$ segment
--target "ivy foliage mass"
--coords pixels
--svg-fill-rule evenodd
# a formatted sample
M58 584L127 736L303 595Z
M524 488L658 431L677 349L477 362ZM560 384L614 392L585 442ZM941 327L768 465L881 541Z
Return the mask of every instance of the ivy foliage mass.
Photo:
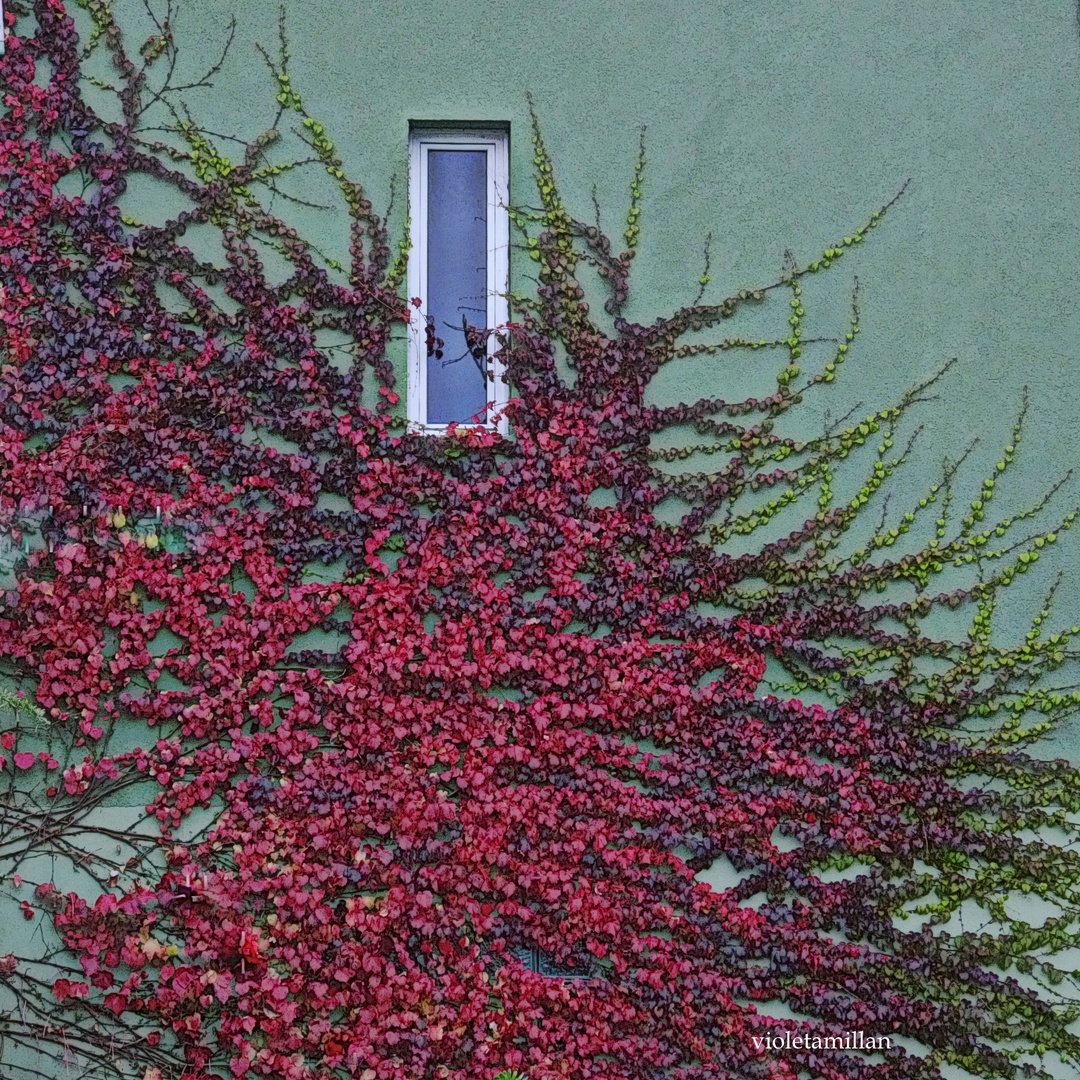
M176 93L171 22L132 52L104 0L82 0L95 30L81 41L63 0L9 3L7 51L0 64L1 512L8 583L0 613L0 663L23 693L0 758L5 820L36 822L19 845L0 847L9 868L125 784L149 780L160 837L84 895L41 881L4 880L26 920L51 920L65 949L36 960L0 956L0 988L20 1003L0 1018L0 1042L24 1075L52 1076L72 1056L87 1075L468 1080L521 1073L531 1080L697 1080L708 1077L938 1078L947 1064L984 1077L1046 1076L1078 1060L1074 974L1061 957L1080 945L1079 774L1024 750L1080 702L1062 683L1076 628L1051 633L1049 602L1021 644L1002 646L992 632L1000 597L1075 520L1037 529L1046 500L996 520L989 507L1017 452L1022 425L973 500L957 502L953 470L897 513L883 495L911 449L898 430L927 387L803 441L783 434L786 416L836 378L859 334L858 306L821 366L806 372L803 285L866 239L888 207L806 265L791 259L779 280L711 304L698 301L646 326L626 318L630 268L648 204L643 143L621 250L565 206L538 124L531 133L540 206L512 210L522 257L539 275L497 343L514 392L507 434L463 425L438 438L409 433L400 417L386 345L411 319L400 290L406 259L291 80L286 47L269 59L278 114L238 155L194 124ZM331 259L268 207L294 162L277 151L290 125L339 193L352 225L348 257ZM773 389L761 398L653 405L645 390L661 367L733 351L779 360ZM188 208L162 226L125 217L123 194L136 176L168 186ZM894 1041L876 1056L842 1048L759 1050L777 1030L832 1037L857 1029ZM785 333L773 341L720 335L746 308L783 305ZM89 105L87 59L108 57L112 76L91 80L117 104L107 117ZM212 228L221 249L211 261L186 246L184 234ZM940 613L966 618L967 635L933 634ZM144 130L150 104L173 117L167 134ZM729 867L731 887L709 887L701 873Z

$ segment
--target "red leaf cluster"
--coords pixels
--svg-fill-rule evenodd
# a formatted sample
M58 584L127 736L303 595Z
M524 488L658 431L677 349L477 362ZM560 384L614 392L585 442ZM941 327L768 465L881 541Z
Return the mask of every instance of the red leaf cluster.
M762 550L736 556L702 542L695 514L673 527L653 513L671 490L648 463L649 438L668 425L784 410L790 393L732 407L713 401L668 414L645 404L642 388L682 332L726 319L745 296L647 328L617 318L614 338L589 324L567 236L585 237L620 284L630 258L609 259L600 237L567 224L544 235L540 306L502 336L502 355L518 393L509 437L461 426L439 440L407 433L396 419L385 343L408 317L389 273L385 231L355 183L341 182L354 224L347 281L333 275L294 231L243 194L258 180L263 142L250 145L243 164L196 179L136 136L144 80L109 22L105 40L122 83L123 122L101 121L78 93L78 42L61 0L37 3L35 36L8 38L0 135L0 275L3 279L0 516L19 542L37 528L0 612L0 654L36 683L36 701L83 756L63 769L64 794L76 800L135 772L151 781L168 864L160 877L88 900L71 893L55 921L90 981L56 980L57 1000L93 995L104 1009L173 1032L194 1076L474 1080L519 1067L533 1080L758 1075L861 1077L878 1068L840 1051L763 1061L752 1040L776 1025L755 1006L780 1001L818 1031L898 1031L943 1047L994 1022L953 991L980 962L975 942L948 954L893 927L889 878L942 847L1009 858L1009 838L985 835L969 818L994 800L954 782L963 750L927 732L961 722L975 691L940 701L905 696L903 684L857 679L824 645L835 634L882 643L878 612L855 602L862 578L815 579L812 546L843 518L824 516ZM762 677L773 658L848 679L845 701L831 709L763 692ZM173 186L192 208L166 227L124 225L120 209L127 179L143 173ZM702 506L797 476L782 469L751 475L749 449L720 480L702 481ZM716 615L700 609L780 566L794 587ZM182 244L187 226L219 228L224 265L206 267ZM284 285L269 281L255 239L275 244L291 268ZM344 373L319 343L324 328L347 334L353 359ZM934 1070L896 1051L881 1068L891 1076L933 1076ZM694 875L721 859L740 882L716 892ZM978 978L1042 1018L1051 1011L985 971ZM205 838L181 843L184 824L201 807L215 814ZM146 731L137 750L108 752L107 739L119 729ZM823 870L858 860L882 874L831 880ZM557 376L556 344L568 350L578 375L573 387ZM58 759L17 751L16 768L58 768ZM717 428L759 446L767 428L741 429ZM165 303L166 287L184 298L182 314Z

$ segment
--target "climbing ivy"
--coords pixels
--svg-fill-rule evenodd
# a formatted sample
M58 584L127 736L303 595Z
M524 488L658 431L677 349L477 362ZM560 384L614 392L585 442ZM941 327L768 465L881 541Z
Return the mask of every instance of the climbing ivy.
M1059 485L1014 514L993 519L989 507L1016 460L1024 420L965 510L956 464L921 495L890 482L914 451L901 426L934 380L806 440L785 433L788 416L834 381L861 333L858 303L820 368L807 372L804 285L864 240L894 203L806 264L790 256L777 280L640 325L626 317L647 165L643 136L621 251L567 208L537 119L531 132L539 205L510 211L537 288L514 297L514 324L492 330L514 391L507 434L460 424L440 438L409 433L400 415L387 343L417 315L399 294L406 257L303 99L284 43L268 60L277 112L238 155L192 119L177 92L171 17L133 56L107 2L83 0L94 29L83 43L63 0L8 3L0 147L0 278L4 287L0 400L0 514L8 579L0 615L4 757L5 887L26 923L48 920L59 936L42 954L0 956L3 1055L28 1077L76 1064L85 1075L478 1080L662 1080L728 1076L939 1077L947 1064L984 1077L1040 1076L1079 1059L1070 950L1080 945L1079 773L1026 749L1080 705L1066 672L1080 627L1051 630L1051 596L1019 645L994 633L1001 598L1076 521L1074 511L1041 529ZM732 351L781 360L765 397L657 405L646 390L661 367ZM333 182L352 223L348 253L323 254L275 209L285 175L314 167ZM119 850L88 854L75 828L127 786L148 784L153 835L98 829ZM123 210L133 177L167 186L186 208L164 224L141 223ZM777 338L712 337L747 309L784 304ZM871 1058L838 1039L854 1029L896 1040ZM221 254L200 259L184 242L190 230L213 229ZM113 120L90 106L87 83L117 100ZM90 875L83 889L61 887L64 860ZM173 117L165 133L143 126L151 105ZM780 1031L801 1037L765 1054L761 1040ZM700 875L723 866L733 883L713 889ZM105 55L114 81L81 72ZM307 157L285 153L291 123ZM950 611L966 631L933 632Z

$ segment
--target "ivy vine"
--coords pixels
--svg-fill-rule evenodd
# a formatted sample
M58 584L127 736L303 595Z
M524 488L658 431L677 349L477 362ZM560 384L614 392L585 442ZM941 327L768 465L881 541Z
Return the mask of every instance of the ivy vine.
M179 92L171 12L133 54L105 0L79 0L94 29L82 41L64 0L7 3L0 128L0 523L7 588L0 611L3 730L0 863L12 912L58 933L38 954L0 956L0 1054L25 1076L53 1077L68 1063L100 1076L397 1080L689 1080L723 1076L940 1078L948 1065L985 1077L1044 1077L1078 1061L1076 975L1061 958L1080 945L1079 773L1028 748L1080 705L1067 673L1080 627L1052 628L1052 594L1020 644L1001 644L994 625L1001 598L1076 521L1071 510L1044 528L1060 483L1011 516L990 509L1018 454L1023 416L993 471L964 504L957 465L905 506L893 478L914 450L902 425L935 380L805 441L784 434L788 415L835 380L861 333L858 301L836 340L807 339L805 279L831 269L879 225L892 202L806 264L791 257L777 280L708 304L709 244L697 301L645 326L627 319L630 269L644 223L645 139L633 175L622 250L566 206L536 117L531 132L539 205L510 211L537 289L514 297L515 323L496 332L513 391L509 436L460 425L439 439L407 432L386 348L412 315L400 291L407 256L303 100L284 44L268 60L277 106L266 130L236 151L192 121ZM725 352L779 358L773 388L761 398L652 404L647 385L666 363L709 363ZM323 254L270 205L289 204L285 178L304 168L330 178L352 223L347 255ZM875 1058L845 1048L762 1051L754 1040L780 1030L831 1037L856 1029L897 1039ZM162 225L128 217L123 196L135 176L167 186L187 208ZM153 833L94 824L93 810L146 783ZM776 339L718 335L746 309L784 307ZM184 237L209 228L221 246L217 259L198 258ZM87 81L118 104L114 119L90 106ZM84 890L60 888L63 862L89 876ZM966 634L934 633L943 611L965 619ZM735 883L714 890L698 875L723 865ZM151 105L172 117L166 132L146 128ZM554 976L521 962L525 952L544 955ZM106 55L112 81L82 71ZM88 830L109 843L95 855L80 838ZM1041 902L1029 921L1017 897Z

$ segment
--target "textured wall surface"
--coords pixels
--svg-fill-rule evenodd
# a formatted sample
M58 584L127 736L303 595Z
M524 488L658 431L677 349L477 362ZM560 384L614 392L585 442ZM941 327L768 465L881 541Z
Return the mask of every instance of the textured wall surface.
M571 213L589 221L595 192L603 227L619 242L640 128L648 128L642 230L627 316L645 323L695 298L711 233L711 274L704 300L777 281L788 250L803 264L863 223L907 183L903 197L872 236L828 273L805 281L806 335L833 338L845 331L857 276L863 330L835 387L810 393L796 430L808 437L831 417L891 404L910 387L956 361L906 420L906 433L920 431L906 468L893 482L894 509L902 509L939 478L944 464L970 451L958 473L957 502L964 507L1006 443L1026 393L1029 407L1019 464L996 494L990 517L1020 512L1080 462L1080 331L1076 269L1080 246L1080 32L1074 0L1014 4L999 0L798 0L398 0L393 4L340 0L286 0L284 19L293 83L381 212L397 192L389 224L395 239L405 231L409 121L510 122L512 201L534 203L528 99L531 95ZM183 59L177 82L195 81L217 61L235 15L236 36L211 85L183 95L195 122L211 132L250 141L274 120L276 89L257 48L278 49L278 0L175 0L175 28ZM778 354L731 353L668 365L648 389L657 403L768 392ZM1054 625L1080 624L1080 534L1077 529L1006 597L1002 638L1019 638L1059 574ZM348 240L345 210L289 205L275 204L329 255L343 258ZM787 295L781 293L725 330L753 338L786 335ZM171 194L140 181L128 193L128 211L143 220L164 219L184 208ZM316 204L334 199L326 179L313 173L284 177L281 191ZM152 32L141 0L110 0L133 45ZM1040 751L1080 762L1080 721L1072 721ZM1039 526L1080 505L1080 482L1069 479ZM528 292L533 263L518 250L510 256L514 289ZM826 343L805 348L804 371L832 358ZM112 806L107 820L124 829L137 818ZM720 860L703 880L729 885ZM393 357L404 380L404 340L397 340ZM121 798L141 805L147 793L134 789ZM37 927L9 925L8 941ZM104 51L99 50L97 74L110 77Z
M531 92L572 213L591 219L594 184L607 231L620 235L640 125L649 128L642 239L634 268L632 317L645 321L695 297L705 235L712 233L712 277L705 300L777 279L786 248L804 261L859 225L910 178L908 192L871 238L827 275L807 281L808 335L841 333L847 320L853 276L858 275L864 330L837 386L808 404L807 432L828 408L835 417L858 402L885 405L954 356L957 362L913 420L924 428L899 488L914 496L976 437L981 439L961 473L973 485L1007 440L1026 385L1031 403L1021 467L1000 497L998 512L1015 511L1080 460L1076 428L1080 337L1075 278L1080 229L1080 34L1070 0L1032 4L851 0L724 2L597 0L403 0L391 5L338 0L286 4L293 83L334 139L348 167L366 186L377 208L388 205L391 175L398 179L392 229L403 230L409 119L510 121L513 200L533 202L526 94ZM187 96L195 120L212 129L252 137L272 121L274 88L255 45L276 49L278 5L267 0L178 0L177 34L192 75L218 55L231 14L238 17L236 40L214 84ZM776 356L730 353L713 361L666 368L649 391L659 401L764 390ZM1057 568L1066 571L1058 602L1062 621L1075 621L1080 605L1077 541L1069 539L1017 592L1014 628L1019 630ZM774 337L785 332L785 300L778 298L732 328L736 333ZM297 210L306 228L329 249L343 250L345 214ZM116 0L120 20L136 27L143 17L139 0ZM528 289L529 260L513 252L515 287ZM1080 759L1080 736L1062 732L1057 744ZM317 181L282 188L321 199ZM154 193L132 191L132 199L151 207ZM1073 487L1058 502L1063 514L1077 497Z

